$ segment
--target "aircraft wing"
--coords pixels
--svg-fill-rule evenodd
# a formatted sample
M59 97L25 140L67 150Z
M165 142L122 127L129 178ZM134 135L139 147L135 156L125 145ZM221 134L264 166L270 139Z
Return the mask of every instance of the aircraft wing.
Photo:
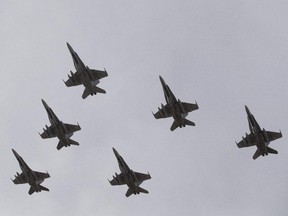
M108 74L105 69L104 71L91 69L90 70L94 79L93 81L96 80L98 80L108 76Z
M81 127L79 125L65 124L67 123L64 124L68 132L69 133L73 133L73 132L81 130Z
M134 172L136 176L138 181L142 181L141 182L146 180L151 179L151 177L149 173L147 174L140 173L136 172Z
M185 113L191 112L198 109L199 108L197 102L196 104L186 103L184 103L186 102L182 103L183 107L184 107Z
M13 183L16 184L23 184L28 183L28 179L26 175L24 173L20 173L22 174L15 175L15 179L11 181L15 182Z
M173 111L172 107L167 104L167 105L161 107L163 108L158 108L158 112L154 114L153 112L153 114L156 119L171 117L173 116Z
M43 130L45 131L41 134L40 135L43 139L56 137L57 135L56 131L56 127L52 126L48 127L46 125L46 129Z
M128 183L126 179L126 177L124 173L120 173L119 176L117 173L115 177L114 175L113 178L111 181L109 181L111 185L123 185Z
M266 132L268 136L270 141L272 141L278 139L282 137L282 133L280 132L272 132L268 131Z
M252 134L247 135L245 138L243 136L242 140L238 143L237 144L237 145L239 148L248 147L256 145L256 137Z
M68 77L69 77L67 81L65 81L65 85L68 87L75 86L83 84L82 77L81 73L79 72L72 73L71 71L71 77L69 74Z
M36 176L36 182L38 180L42 180L50 177L49 173L48 172L46 173L41 172L33 171L35 176Z

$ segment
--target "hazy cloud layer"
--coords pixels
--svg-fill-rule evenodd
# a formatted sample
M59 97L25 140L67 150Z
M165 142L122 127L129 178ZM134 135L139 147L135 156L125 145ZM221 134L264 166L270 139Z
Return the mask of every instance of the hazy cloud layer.
M288 4L284 1L224 1L196 0L192 1L93 1L51 1L47 2L39 1L2 1L0 9L1 99L0 125L1 133L0 156L2 161L0 179L2 189L0 199L1 215L72 215L136 215L140 216L155 215L235 215L283 216L287 214L288 183L288 147L286 142L288 111L287 95L288 48ZM99 86L107 91L106 95L89 96L85 101L81 98L83 87L67 88L63 82L70 70L75 71L66 43L70 43L85 64L94 69L107 69L109 76L100 82ZM249 130L244 107L245 103L249 107L261 126L268 130L277 131L281 129L284 137L270 144L280 153L252 161L252 156L257 148L238 149L235 143ZM169 131L173 119L155 120L151 112L165 102L159 76L163 77L174 93L181 101L198 103L199 109L188 116L197 126ZM142 184L150 193L125 198L126 186L112 187L107 180L119 169L111 147L116 148L133 170L141 172L150 172L152 179ZM45 100L61 120L67 123L79 123L82 130L74 134L73 138L81 144L56 151L58 139L42 140L38 134L44 125L50 123L40 98ZM48 171L52 177L42 184L51 191L28 196L29 185L14 185L10 179L20 168L10 149L15 149L33 170Z

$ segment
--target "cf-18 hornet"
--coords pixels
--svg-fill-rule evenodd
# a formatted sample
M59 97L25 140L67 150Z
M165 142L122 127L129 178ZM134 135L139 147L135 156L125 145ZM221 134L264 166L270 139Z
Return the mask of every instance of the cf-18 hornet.
M68 48L72 56L76 71L74 74L71 70L70 73L72 74L67 76L70 78L66 81L64 81L67 87L75 86L83 84L85 88L84 93L83 91L82 98L84 99L90 95L95 95L98 93L106 93L106 91L96 86L96 85L101 82L99 80L103 78L108 76L108 74L106 70L103 71L91 69L83 63L79 56L78 55L73 49L70 45L71 44L67 43Z
M21 156L13 149L12 150L15 156L19 163L22 173L20 174L17 172L15 176L15 180L11 179L14 183L15 184L23 184L27 183L30 185L29 194L30 195L34 193L35 192L45 191L49 191L49 189L44 187L45 186L40 185L44 180L45 179L50 177L49 173L47 172L45 173L33 171L25 162Z
M120 174L115 173L115 175L111 181L109 179L110 184L114 186L115 185L122 185L126 184L127 185L129 189L126 193L126 197L128 197L133 194L146 193L148 193L148 191L140 187L140 185L142 182L151 178L150 174L144 174L132 171L125 162L124 160L117 151L113 148L113 151L116 157L118 162L119 168L121 172Z
M81 129L79 125L75 125L63 123L64 122L60 121L53 111L42 98L42 102L45 108L48 115L49 120L51 124L52 125L48 127L46 124L46 128L43 128L44 132L42 134L38 134L44 139L49 138L58 137L59 141L57 148L59 150L64 146L66 147L72 145L79 145L79 143L69 138L73 135L73 133L80 130Z
M258 158L258 157L262 155L263 156L268 155L268 153L274 154L278 154L278 152L268 146L270 142L277 139L282 137L282 135L281 131L279 132L273 132L267 131L263 128L262 130L253 115L251 113L247 106L245 106L246 111L249 125L250 133L251 134L246 133L246 137L242 137L242 139L239 143L235 142L239 148L248 147L256 145L257 149L253 157L254 160Z
M170 89L161 76L159 76L163 88L165 99L167 104L165 106L161 103L161 108L158 108L158 112L154 114L153 112L153 114L156 119L171 117L173 117L174 121L170 129L172 131L173 131L178 127L182 128L186 126L186 125L195 126L195 123L190 121L185 118L188 114L188 113L198 109L199 108L197 103L195 104L188 103L182 102L178 99L178 101Z

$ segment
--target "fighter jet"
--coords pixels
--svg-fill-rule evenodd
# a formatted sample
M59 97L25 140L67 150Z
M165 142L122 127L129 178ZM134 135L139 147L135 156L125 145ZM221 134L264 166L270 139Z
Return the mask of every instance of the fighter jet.
M107 180L109 181L111 185L122 185L126 184L129 188L127 192L126 193L126 197L128 197L133 194L135 195L141 193L147 193L148 195L148 191L140 187L141 183L146 180L151 179L150 173L146 174L138 173L131 170L117 151L113 148L113 151L116 157L118 162L119 168L121 172L120 174L115 173L115 176L113 176L113 180Z
M247 106L245 106L245 108L247 115L249 125L250 133L251 134L246 133L246 137L242 137L242 139L239 143L235 142L239 148L248 147L256 145L257 149L253 157L254 160L258 158L261 154L263 156L268 155L268 153L274 154L278 154L279 153L275 150L269 147L268 146L270 142L277 139L282 137L282 135L281 130L278 134L278 132L274 132L266 131L263 127L262 131L254 116L251 113Z
M83 84L85 88L82 97L84 99L90 95L95 95L98 93L106 93L106 91L96 86L100 81L99 80L103 78L108 76L108 74L106 70L103 71L91 69L83 63L79 56L78 55L69 44L68 42L67 44L68 48L72 56L76 71L74 74L71 70L70 73L72 74L67 76L70 78L66 81L64 81L67 87L75 86Z
M15 156L19 163L22 172L20 175L17 171L17 175L15 175L15 180L11 179L14 183L15 184L23 184L27 183L31 186L29 191L29 195L33 194L34 192L38 192L37 193L43 190L45 191L49 191L49 189L44 187L45 186L40 185L44 180L45 179L50 177L49 173L47 172L45 173L33 171L25 162L19 154L13 149L12 150Z
M79 145L79 143L69 138L73 135L73 133L80 130L82 128L78 125L66 124L59 120L57 116L55 115L53 111L47 104L43 99L41 99L44 106L47 112L49 120L51 124L52 125L48 127L46 124L46 129L43 128L44 132L42 134L38 133L43 139L56 137L57 136L59 140L59 142L57 146L58 151L59 150L64 146L66 147L72 145Z
M187 126L185 125L195 126L195 123L190 121L185 118L188 114L188 113L198 109L199 108L197 103L193 104L182 102L178 99L178 101L170 89L161 76L159 76L163 88L165 99L167 104L165 106L161 103L161 108L158 108L158 112L154 114L153 112L153 114L156 119L171 117L173 117L174 121L170 129L172 131L174 131L177 127L181 128Z

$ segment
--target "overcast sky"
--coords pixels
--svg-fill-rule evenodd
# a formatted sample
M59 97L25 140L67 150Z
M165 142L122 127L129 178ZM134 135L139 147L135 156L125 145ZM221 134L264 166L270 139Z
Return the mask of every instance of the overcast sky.
M288 121L288 1L248 0L139 1L27 1L0 1L0 69L1 73L0 98L1 102L0 123L1 138L0 153L1 162L0 183L1 189L0 199L1 215L12 216L51 215L60 216L64 215L139 216L155 215L240 216L286 216L288 195L288 147L287 143ZM83 86L67 88L63 82L70 70L75 71L71 56L65 42L70 43L85 64L93 69L106 69L109 76L101 80L99 87L105 89L107 93L82 99ZM184 102L198 103L200 109L189 114L187 118L196 123L195 127L187 127L170 132L173 119L155 120L151 112L165 102L159 76L163 77L177 98ZM284 137L271 143L271 147L278 150L279 154L252 160L256 147L238 149L235 143L249 131L244 105L248 106L260 125L270 131L282 131ZM38 134L45 124L49 124L48 117L41 101L42 97L64 123L80 124L82 130L74 134L73 139L79 142L81 146L74 146L57 151L57 138L42 140ZM134 171L151 173L152 178L141 185L150 192L126 198L127 186L111 186L108 181L119 168L111 147L115 147ZM28 195L29 185L14 185L10 179L21 169L10 148L15 149L33 170L50 172L51 177L41 184L51 190Z

